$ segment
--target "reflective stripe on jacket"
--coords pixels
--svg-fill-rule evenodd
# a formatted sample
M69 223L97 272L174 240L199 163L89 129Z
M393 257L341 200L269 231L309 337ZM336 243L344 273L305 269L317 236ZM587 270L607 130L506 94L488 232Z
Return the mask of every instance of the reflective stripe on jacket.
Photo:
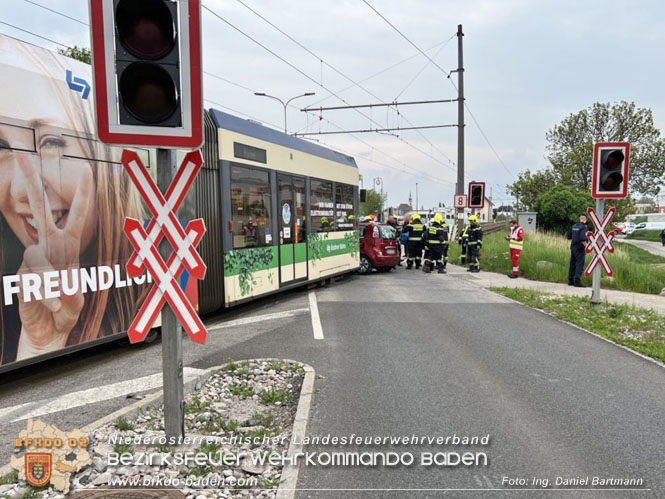
M423 234L426 228L423 224L419 223L409 223L405 231L409 233L408 241L423 241Z
M520 250L520 252L523 248L524 231L522 227L517 224L512 231L510 237L510 243L509 245L510 249Z

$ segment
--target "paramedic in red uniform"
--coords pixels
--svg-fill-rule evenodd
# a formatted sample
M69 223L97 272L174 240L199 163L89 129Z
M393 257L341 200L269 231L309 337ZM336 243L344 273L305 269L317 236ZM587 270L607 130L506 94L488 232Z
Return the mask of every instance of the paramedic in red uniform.
M510 254L513 268L511 273L508 274L508 277L514 279L519 277L519 259L523 247L524 233L523 229L515 220L511 220L510 223L511 232L510 236L506 236L506 240L509 240Z

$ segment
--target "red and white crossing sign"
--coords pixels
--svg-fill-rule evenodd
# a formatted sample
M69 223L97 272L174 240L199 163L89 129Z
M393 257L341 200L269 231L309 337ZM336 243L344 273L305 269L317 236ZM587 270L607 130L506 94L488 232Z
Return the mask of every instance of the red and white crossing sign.
M614 230L606 234L605 232L617 210L613 207L608 210L601 223L593 208L588 208L587 212L594 225L596 232L587 232L587 238L589 242L586 248L586 254L595 251L596 253L585 271L585 276L589 277L598 264L600 263L608 276L613 276L613 271L604 253L607 251L614 253L613 239L617 236Z
M199 151L190 152L185 158L167 191L165 199L135 152L124 150L121 161L155 218L150 221L146 231L139 220L128 217L125 221L124 230L136 252L130 258L127 268L128 274L132 277L139 275L145 267L156 282L127 332L132 343L142 341L148 333L165 302L169 304L192 340L199 343L204 343L207 332L196 311L185 295L177 280L185 267L192 276L201 279L205 276L206 267L196 248L205 232L204 219L190 221L186 229L182 228L175 213L193 182L202 164L202 159ZM166 263L159 253L157 246L164 234L175 250Z
M467 195L465 194L461 194L459 195L455 195L454 198L454 207L457 208L466 208L467 206Z

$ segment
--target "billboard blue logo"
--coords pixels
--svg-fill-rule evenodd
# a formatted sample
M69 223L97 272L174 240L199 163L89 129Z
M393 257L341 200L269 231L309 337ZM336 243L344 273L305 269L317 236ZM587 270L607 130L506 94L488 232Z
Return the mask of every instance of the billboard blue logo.
M87 99L89 95L91 88L90 84L85 80L81 78L75 77L74 78L71 70L66 70L66 80L69 87L73 91L82 93L82 99Z

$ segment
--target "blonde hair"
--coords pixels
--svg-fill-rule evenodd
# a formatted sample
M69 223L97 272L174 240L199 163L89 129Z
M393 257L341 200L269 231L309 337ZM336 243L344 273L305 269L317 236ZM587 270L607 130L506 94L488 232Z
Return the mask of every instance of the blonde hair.
M55 75L65 75L66 68L62 63L63 57L45 50L36 49L26 44L18 43L16 45L41 73L51 76L54 93L64 105L68 120L77 136L67 138L77 141L85 159L90 165L95 186L93 194L97 207L97 227L96 236L85 251L80 254L80 265L84 266L84 257L95 262L95 266L107 265L112 267L117 264L124 266L133 250L123 231L123 221L127 216L143 220L146 213L138 193L124 169L118 165L112 149L96 140L94 118L88 103L84 102L80 93L70 91L61 77L55 80ZM126 330L137 311L147 291L146 286L129 285L122 288L115 288L84 294L84 305L78 320L67 340L67 347ZM80 137L82 131L87 137Z

